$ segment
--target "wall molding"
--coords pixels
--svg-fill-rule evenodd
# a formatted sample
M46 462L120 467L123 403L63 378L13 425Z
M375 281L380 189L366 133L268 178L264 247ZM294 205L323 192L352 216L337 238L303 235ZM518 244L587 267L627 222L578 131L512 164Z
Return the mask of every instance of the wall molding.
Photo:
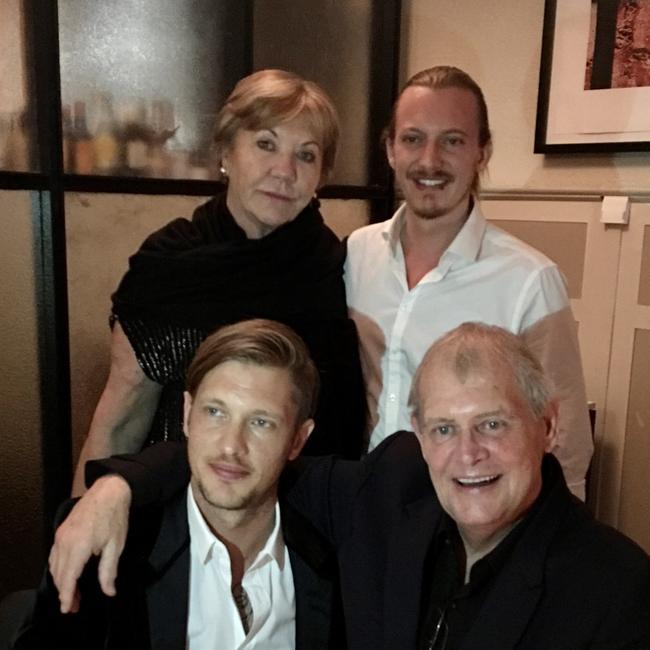
M613 196L628 196L631 202L644 203L650 203L650 191L627 191L608 190L603 192L591 191L584 191L580 192L571 190L544 190L513 188L487 189L480 192L479 197L482 200L533 200L550 201L559 200L582 201L601 201L604 195Z

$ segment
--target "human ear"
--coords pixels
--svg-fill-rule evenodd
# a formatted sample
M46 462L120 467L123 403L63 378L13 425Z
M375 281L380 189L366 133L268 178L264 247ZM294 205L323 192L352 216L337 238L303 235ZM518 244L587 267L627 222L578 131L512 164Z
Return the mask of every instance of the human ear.
M477 172L483 172L487 166L489 161L491 158L493 150L492 143L490 139L482 148L477 166Z
M228 176L229 160L230 156L231 144L224 144L223 146L219 147L220 151L218 153L220 160L219 159L220 170L223 176L227 178Z
M548 403L544 417L544 421L546 426L545 439L545 451L548 453L552 452L556 446L559 433L558 419L559 408L557 399L553 399Z
M192 397L188 391L184 391L183 396L184 396L183 419L183 432L186 438L188 437L188 430L189 418L192 405L193 402Z
M388 162L390 166L393 170L395 169L394 160L394 141L388 137L385 142L385 148Z
M304 421L297 429L294 435L290 450L289 451L288 460L293 460L300 454L315 425L314 420L310 418Z

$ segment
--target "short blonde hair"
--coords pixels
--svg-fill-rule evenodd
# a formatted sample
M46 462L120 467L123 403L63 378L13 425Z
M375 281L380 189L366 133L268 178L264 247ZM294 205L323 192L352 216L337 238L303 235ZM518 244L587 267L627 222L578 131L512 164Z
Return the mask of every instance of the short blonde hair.
M269 69L256 72L240 80L217 115L214 137L214 144L219 158L229 147L240 128L254 131L275 126L299 117L304 118L308 126L320 141L322 148L322 159L321 182L324 182L334 166L339 134L339 128L337 112L331 100L322 88L314 82L305 80L293 73L277 69Z
M465 322L435 341L425 354L413 378L409 398L409 404L412 413L419 421L420 415L421 393L420 386L424 372L430 367L437 368L451 368L459 379L464 382L469 374L478 372L502 370L512 378L519 390L520 396L528 406L535 417L542 418L552 398L550 385L544 374L541 364L527 346L523 338L500 327L477 322Z
M263 319L252 319L221 327L205 339L198 348L187 372L186 381L186 389L194 398L202 381L211 370L229 361L237 361L259 366L285 369L289 372L293 386L292 396L297 409L297 423L300 424L313 416L316 408L320 383L318 372L302 339L289 327L279 322Z

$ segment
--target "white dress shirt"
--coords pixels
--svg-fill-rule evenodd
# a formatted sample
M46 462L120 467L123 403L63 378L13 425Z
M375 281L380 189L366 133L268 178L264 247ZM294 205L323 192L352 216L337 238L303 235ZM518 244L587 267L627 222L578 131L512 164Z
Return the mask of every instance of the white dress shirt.
M466 223L441 257L438 265L409 290L400 238L405 208L401 206L390 220L356 230L349 236L345 275L347 302L358 329L372 425L369 446L370 450L395 431L412 428L407 403L413 375L428 348L440 336L464 322L480 321L522 334L542 364L560 400L560 433L556 454L562 464L569 487L584 499L584 480L593 449L577 335L564 280L556 265L540 252L486 221L476 201Z
M244 632L243 625L231 591L231 566L227 549L208 527L194 499L191 487L188 487L187 504L190 539L190 593L187 635L187 649L192 650L233 650L238 649L289 650L295 647L295 596L293 578L288 552L284 542L280 522L280 510L276 503L274 528L265 545L245 573L242 584L248 595L253 611L252 625L247 636Z

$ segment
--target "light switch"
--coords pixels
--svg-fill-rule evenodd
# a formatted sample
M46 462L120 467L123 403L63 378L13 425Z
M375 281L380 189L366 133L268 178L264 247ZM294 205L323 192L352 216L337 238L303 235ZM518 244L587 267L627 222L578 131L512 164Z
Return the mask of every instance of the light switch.
M629 197L625 196L604 196L602 201L600 222L608 224L629 224Z

